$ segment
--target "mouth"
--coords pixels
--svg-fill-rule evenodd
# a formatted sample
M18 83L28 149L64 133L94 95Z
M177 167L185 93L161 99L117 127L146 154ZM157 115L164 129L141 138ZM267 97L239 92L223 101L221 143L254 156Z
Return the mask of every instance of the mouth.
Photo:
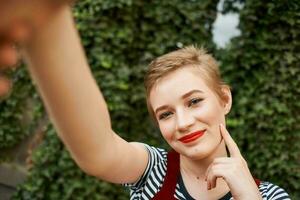
M180 138L179 141L183 143L189 143L196 140L202 136L203 136L206 130L205 129L203 130L194 132Z

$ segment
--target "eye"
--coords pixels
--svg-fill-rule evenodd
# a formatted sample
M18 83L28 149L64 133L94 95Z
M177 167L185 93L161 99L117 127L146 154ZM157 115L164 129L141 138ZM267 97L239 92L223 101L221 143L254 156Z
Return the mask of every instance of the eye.
M169 111L168 111L166 112L165 112L159 115L159 120L165 119L171 115L173 113Z
M188 107L190 107L194 105L196 105L204 99L198 98L195 98L191 99L188 103Z

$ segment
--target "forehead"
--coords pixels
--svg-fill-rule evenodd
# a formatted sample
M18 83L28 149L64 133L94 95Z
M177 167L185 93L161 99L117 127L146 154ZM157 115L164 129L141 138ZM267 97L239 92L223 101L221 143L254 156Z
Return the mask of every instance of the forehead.
M181 98L185 94L193 90L200 90L207 93L213 93L207 85L205 80L198 69L195 67L184 67L174 71L160 79L156 83L151 90L149 97L149 101L153 109L157 108L157 107L172 101Z

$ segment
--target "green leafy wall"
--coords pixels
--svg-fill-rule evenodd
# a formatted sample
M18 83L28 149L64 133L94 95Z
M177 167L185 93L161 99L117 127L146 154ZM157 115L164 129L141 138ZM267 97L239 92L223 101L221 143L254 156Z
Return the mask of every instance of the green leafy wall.
M261 1L249 0L244 2L244 6L240 13L240 29L242 34L234 39L228 48L219 52L219 59L225 76L231 84L233 91L233 109L228 121L234 135L244 153L250 167L257 177L275 183L284 188L292 195L293 199L300 199L300 93L300 1ZM234 0L226 2L224 10L226 12L235 10L238 1Z

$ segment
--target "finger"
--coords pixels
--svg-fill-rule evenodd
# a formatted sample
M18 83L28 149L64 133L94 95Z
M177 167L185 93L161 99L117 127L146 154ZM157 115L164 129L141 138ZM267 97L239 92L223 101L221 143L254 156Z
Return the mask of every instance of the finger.
M219 158L215 158L212 163L213 165L222 164L232 163L234 160L234 158L228 157L217 157Z
M18 53L16 48L15 47L17 43L19 45L25 42L29 37L30 33L29 26L28 26L24 23L19 22L15 22L15 23L11 25L10 29L4 34L1 35L0 52L0 69L7 68L10 66L14 66L17 62L18 58Z
M223 178L224 176L224 170L229 167L228 166L224 166L220 165L219 166L215 166L211 168L208 174L207 179L207 184L208 190L215 188L217 184L217 179L219 178Z
M215 188L217 184L216 183L218 177L215 175L214 175L209 179L210 181L209 180L210 184L210 189L211 189Z
M211 188L211 186L210 181L207 181L207 190L210 190Z
M28 23L19 21L20 22L15 22L11 27L7 34L7 38L8 40L16 42L20 44L21 43L22 43L28 39L31 33L30 25L29 27Z
M0 76L0 97L2 97L8 94L11 87L11 85L10 81L6 78L2 76Z
M212 162L207 169L205 173L205 180L208 180L208 175L210 171L212 166L213 166Z
M210 180L212 179L211 176L215 173L214 170L223 170L229 168L231 168L233 162L232 158L224 157L220 158L217 158L210 164L205 173L205 180L209 183L210 183L211 188L215 187L216 185L216 183L211 181L216 181L214 180Z
M2 43L0 47L0 69L3 69L16 64L18 59L17 58L17 52L16 50L11 43Z
M229 133L223 124L220 124L220 131L222 136L224 140L226 145L227 145L231 157L236 157L241 155L241 154L237 145L230 135Z
M215 158L213 161L208 167L205 173L205 177L207 177L208 174L212 167L218 165L223 164L223 165L227 164L231 164L233 161L232 159L234 158L226 157L217 157L219 158Z

